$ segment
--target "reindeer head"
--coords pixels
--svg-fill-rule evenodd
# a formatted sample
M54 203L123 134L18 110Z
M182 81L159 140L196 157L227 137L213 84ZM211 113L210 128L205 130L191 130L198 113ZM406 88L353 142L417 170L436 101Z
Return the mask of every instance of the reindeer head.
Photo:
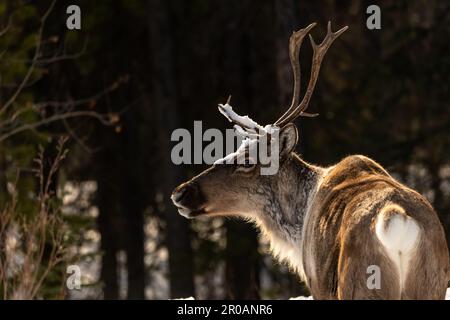
M237 133L245 138L237 151L219 160L211 167L189 181L182 184L173 191L172 200L183 216L190 218L202 215L238 215L251 218L255 215L265 210L267 206L277 206L271 200L275 193L280 193L289 186L288 182L294 173L290 165L298 139L297 127L292 123L299 116L313 117L317 115L305 112L314 89L324 55L335 39L347 29L346 26L333 34L329 21L326 37L320 45L316 45L310 34L310 38L313 52L311 75L304 97L299 102L300 88L300 74L299 51L304 38L315 25L314 23L305 28L293 33L290 39L289 48L290 57L294 78L294 86L292 102L289 108L273 125L261 126L246 116L242 117L233 112L228 100L225 105L219 105L219 110L232 122ZM277 164L275 174L261 174L266 167L273 167L273 161ZM261 152L261 150L270 150L270 152ZM263 159L264 154L269 157Z

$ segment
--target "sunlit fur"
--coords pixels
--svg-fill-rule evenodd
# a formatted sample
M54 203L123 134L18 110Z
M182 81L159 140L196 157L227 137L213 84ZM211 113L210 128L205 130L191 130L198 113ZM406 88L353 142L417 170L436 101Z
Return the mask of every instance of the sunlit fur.
M297 142L297 131L293 125L281 132L281 165L277 175L265 176L258 174L258 168L236 170L238 165L215 165L174 190L173 200L185 189L194 184L202 202L195 198L188 201L173 201L178 207L195 212L203 212L188 217L225 215L223 216L239 216L254 222L269 241L273 255L280 260L285 261L305 280L315 299L444 299L450 271L448 251L443 229L432 207L424 197L393 179L381 165L366 157L357 155L345 158L332 167L324 168L308 164L292 152ZM381 270L381 288L374 290L367 287L367 267L377 265Z

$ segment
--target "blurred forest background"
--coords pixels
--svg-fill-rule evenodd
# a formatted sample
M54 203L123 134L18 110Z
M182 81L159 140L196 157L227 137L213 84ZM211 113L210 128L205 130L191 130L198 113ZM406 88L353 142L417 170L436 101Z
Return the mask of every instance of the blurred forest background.
M297 120L301 134L299 151L306 160L323 166L332 164L349 154L358 153L370 156L389 169L397 178L426 196L435 207L450 239L450 108L449 104L450 64L450 1L416 0L377 1L382 15L382 30L368 30L366 9L373 1L311 1L289 0L238 1L190 0L46 1L0 0L0 298L90 299L162 299L193 296L202 299L228 298L233 299L285 298L308 293L304 286L286 267L275 262L252 226L241 221L219 219L190 221L179 216L169 197L176 185L204 169L201 165L173 165L170 160L170 132L179 127L193 130L193 120L202 120L204 128L228 128L229 124L219 113L216 106L232 94L235 109L263 124L272 123L290 103L292 80L288 51L288 39L292 32L315 21L319 24L312 32L317 42L324 37L327 20L331 20L335 30L347 24L350 28L332 47L326 57L309 110L320 113L318 118ZM81 290L68 290L65 284L67 264L81 267ZM81 30L68 30L66 7L75 3L81 7ZM308 81L311 47L305 40L301 54L303 84Z

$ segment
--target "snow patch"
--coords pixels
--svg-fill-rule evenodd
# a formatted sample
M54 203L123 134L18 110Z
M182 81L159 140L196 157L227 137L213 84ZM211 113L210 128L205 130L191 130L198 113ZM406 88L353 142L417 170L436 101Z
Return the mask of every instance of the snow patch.
M270 124L263 127L246 115L245 116L241 116L234 112L232 106L227 103L225 104L219 104L218 110L231 122L235 123L234 128L235 132L244 139L242 140L241 144L236 151L229 154L223 158L219 159L214 162L214 165L221 164L239 163L240 164L244 163L245 157L245 150L251 155L257 155L257 149L259 138L265 136L270 137L271 144L278 144L278 140L273 137L276 132L280 130L279 127ZM257 159L249 158L250 163L256 163Z
M258 123L251 119L248 115L242 116L239 115L233 111L232 106L227 103L225 105L221 104L219 104L219 111L231 122L237 123L241 127L243 127L251 129L255 131L263 130L263 129Z
M243 163L243 158L245 157L245 153L246 149L248 150L249 154L255 154L254 151L256 150L257 144L257 140L247 138L245 139L244 139L239 147L236 151L229 154L223 158L219 159L214 162L214 165L219 164L230 164L235 162L238 163ZM256 160L249 157L249 159L250 163L254 164Z
M292 297L288 299L290 300L313 300L313 297L311 296L299 296L297 297Z

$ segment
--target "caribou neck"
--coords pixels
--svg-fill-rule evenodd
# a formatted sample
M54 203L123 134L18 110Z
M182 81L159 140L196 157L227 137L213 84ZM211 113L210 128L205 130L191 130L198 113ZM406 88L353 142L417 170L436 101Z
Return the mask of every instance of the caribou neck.
M280 178L275 181L271 188L271 197L264 209L260 223L259 223L271 242L281 240L291 245L297 244L302 240L303 227L313 200L326 169L309 164L293 153L291 158L280 169Z

